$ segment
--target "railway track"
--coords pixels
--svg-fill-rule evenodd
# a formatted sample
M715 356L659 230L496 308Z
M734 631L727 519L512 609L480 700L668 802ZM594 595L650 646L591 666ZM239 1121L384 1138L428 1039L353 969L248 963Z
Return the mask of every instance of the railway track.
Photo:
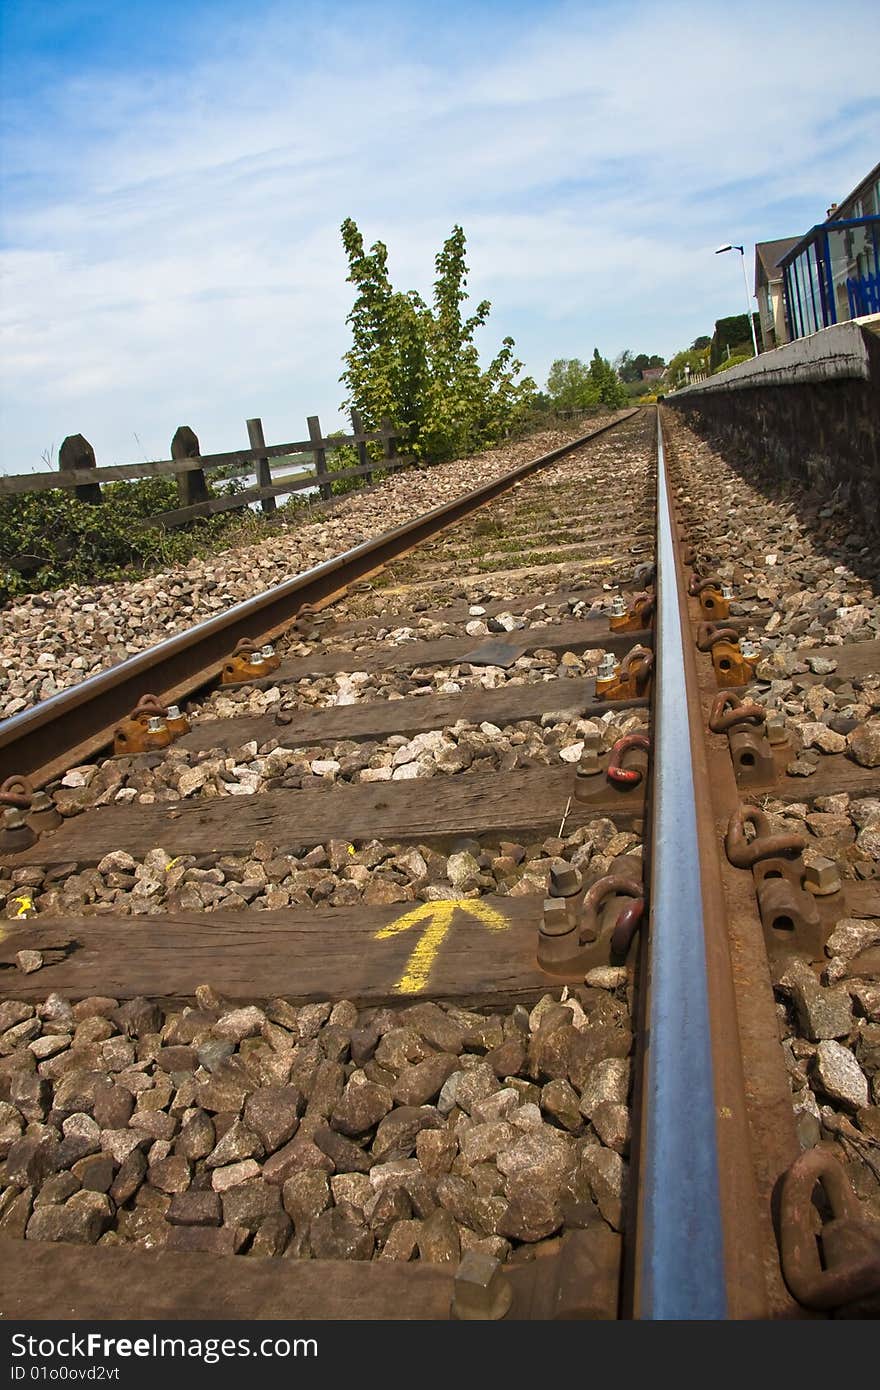
M878 1287L880 1040L880 901L869 833L880 823L880 755L873 760L880 660L857 626L785 656L797 686L762 644L784 608L721 555L673 439L668 448L654 411L640 411L0 725L7 802L0 862L5 934L0 946L1 1251L9 1272L6 1315L87 1317L786 1318L869 1312ZM170 741L171 703L185 703L187 727ZM158 703L129 725L119 718L149 693ZM242 638L275 648L230 655Z

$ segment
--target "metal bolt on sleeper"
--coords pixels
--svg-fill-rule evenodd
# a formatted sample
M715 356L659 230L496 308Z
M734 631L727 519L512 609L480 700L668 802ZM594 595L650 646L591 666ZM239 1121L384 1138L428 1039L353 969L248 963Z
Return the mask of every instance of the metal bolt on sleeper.
M457 1320L498 1320L504 1317L510 1309L513 1297L512 1288L504 1276L501 1264L497 1259L486 1254L471 1250L465 1253L455 1274L452 1313Z
M541 929L544 934L549 936L566 935L572 928L575 920L568 899L561 897L550 896L544 899L542 912Z
M566 898L576 895L580 890L580 878L576 868L563 859L556 859L551 862L549 891L552 897L560 898Z
M841 879L837 864L831 859L816 856L810 863L805 865L804 882L805 888L816 896L823 896L835 893L841 888Z

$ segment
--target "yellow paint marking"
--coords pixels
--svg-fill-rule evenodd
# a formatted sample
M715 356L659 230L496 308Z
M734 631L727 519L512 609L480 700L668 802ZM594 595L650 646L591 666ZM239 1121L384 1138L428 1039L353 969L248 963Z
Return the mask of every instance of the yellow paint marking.
M28 894L23 893L10 900L17 905L17 909L14 915L17 918L25 917L29 911L33 911L34 907L33 900Z
M375 940L383 940L424 922L424 929L395 988L399 993L412 994L420 992L426 987L434 962L455 915L459 911L476 919L491 930L507 929L509 922L503 914L479 899L426 901L376 932Z

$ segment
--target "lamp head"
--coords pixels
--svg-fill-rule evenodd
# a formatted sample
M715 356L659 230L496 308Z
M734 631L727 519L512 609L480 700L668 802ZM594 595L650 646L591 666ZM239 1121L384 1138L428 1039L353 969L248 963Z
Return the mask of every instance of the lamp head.
M715 254L718 254L732 250L733 248L731 244L726 244L717 248Z

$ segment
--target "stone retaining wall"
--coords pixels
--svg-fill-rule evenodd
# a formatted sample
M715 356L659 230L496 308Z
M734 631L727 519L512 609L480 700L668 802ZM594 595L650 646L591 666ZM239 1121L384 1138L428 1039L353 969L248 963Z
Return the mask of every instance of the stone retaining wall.
M787 476L823 493L839 492L867 532L880 535L880 315L837 326L789 344L666 398L696 433L743 452L773 474Z

